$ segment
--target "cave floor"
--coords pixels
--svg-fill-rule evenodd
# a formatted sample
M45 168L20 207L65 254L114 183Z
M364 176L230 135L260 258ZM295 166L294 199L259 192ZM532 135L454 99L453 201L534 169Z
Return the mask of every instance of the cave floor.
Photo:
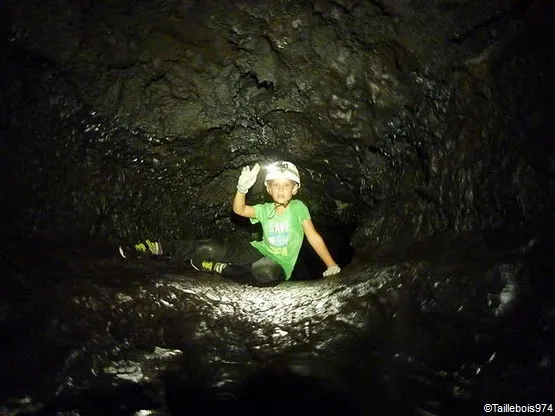
M520 304L512 305L513 283L520 278L550 296L553 286L521 270L529 262L540 264L546 251L553 248L549 226L458 236L439 236L430 241L365 261L359 255L340 275L330 279L285 282L275 287L258 288L223 280L220 276L196 272L189 266L149 260L122 261L114 248L41 239L12 239L2 254L3 278L0 286L2 334L1 361L2 374L0 410L8 414L184 414L222 414L232 408L250 415L270 404L281 411L309 405L323 414L367 414L371 408L398 414L440 414L454 404L468 410L472 397L484 391L502 395L486 379L496 377L495 360L522 360L521 370L535 382L546 376L529 369L538 367L527 362L530 350L545 361L553 338L536 327L540 320L545 327L550 312L538 309L528 290ZM276 407L275 398L260 386L267 384L290 396L292 388L314 397L307 401L294 395ZM508 390L524 380L513 364L513 374L500 376ZM501 353L504 343L515 345L513 351ZM522 340L535 335L534 348ZM487 387L474 385L478 373ZM523 315L531 320L527 329L522 329ZM503 336L491 330L508 331Z

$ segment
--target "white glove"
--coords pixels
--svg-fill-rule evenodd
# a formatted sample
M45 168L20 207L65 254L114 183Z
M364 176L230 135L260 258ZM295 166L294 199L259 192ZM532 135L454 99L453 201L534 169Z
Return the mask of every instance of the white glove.
M257 162L251 170L248 166L244 167L238 181L237 190L242 193L246 194L248 191L255 183L260 169L260 166Z
M341 272L341 268L336 264L329 266L326 271L323 272L323 276L325 277L337 274Z

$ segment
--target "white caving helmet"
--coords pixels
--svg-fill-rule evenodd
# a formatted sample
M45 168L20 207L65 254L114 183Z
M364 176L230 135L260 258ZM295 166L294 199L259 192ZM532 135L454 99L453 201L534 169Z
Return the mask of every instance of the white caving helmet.
M268 186L268 182L275 179L289 179L297 183L299 189L301 185L300 179L299 172L297 168L293 163L285 161L278 161L265 166L266 172L265 180L264 182L265 186Z

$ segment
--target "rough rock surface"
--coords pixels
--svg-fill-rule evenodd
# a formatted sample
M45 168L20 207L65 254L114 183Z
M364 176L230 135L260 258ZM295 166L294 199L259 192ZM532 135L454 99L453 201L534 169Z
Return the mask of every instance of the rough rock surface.
M342 414L444 414L459 410L463 415L478 412L485 403L500 403L509 398L519 403L548 399L552 391L553 284L544 280L544 273L555 270L552 262L546 271L542 253L555 247L551 231L536 241L529 231L513 230L516 245L501 245L504 235L466 235L450 240L450 249L441 243L434 246L437 257L424 257L418 246L401 257L383 258L370 264L354 264L345 275L323 281L287 282L273 288L258 288L230 282L155 260L123 265L88 247L75 250L45 242L13 244L5 256L11 261L6 270L12 278L1 283L3 340L2 387L4 409L41 414L114 414L185 414Z
M84 2L4 2L5 37L2 49L6 63L3 90L5 154L17 155L6 170L18 182L11 184L19 202L10 208L27 227L133 239L145 234L180 237L191 232L190 221L202 224L208 232L230 227L229 200L240 166L282 157L299 164L304 183L302 195L322 225L359 225L353 243L388 250L402 239L409 243L445 230L467 230L529 220L552 206L553 148L543 137L551 122L553 93L544 86L552 79L553 59L549 48L554 34L547 20L552 6L539 1L455 2L304 2L112 2L108 4ZM252 197L254 203L264 198L260 185Z
M0 323L7 340L2 349L0 413L75 414L148 414L181 414L195 407L198 415L232 409L255 415L262 405L281 411L313 406L329 414L410 413L444 413L458 406L464 409L510 396L524 400L541 399L553 389L552 242L555 174L554 130L555 108L554 2L538 0L459 0L165 1L5 0L0 5L2 76L0 80L0 165L2 229L8 247L3 251ZM258 231L231 215L230 201L243 165L287 158L299 166L303 183L299 197L309 206L314 222L345 269L338 280L293 282L270 289L250 288L195 274L185 267L157 263L119 264L108 255L119 242L145 238L191 238L226 233L251 236ZM260 180L249 194L250 204L267 200ZM292 400L279 403L268 391L271 384ZM312 260L314 278L323 266Z

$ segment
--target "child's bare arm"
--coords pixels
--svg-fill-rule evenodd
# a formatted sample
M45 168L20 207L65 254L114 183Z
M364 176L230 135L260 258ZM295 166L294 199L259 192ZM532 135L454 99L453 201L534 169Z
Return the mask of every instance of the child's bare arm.
M237 214L241 216L249 218L253 218L256 216L254 208L252 206L246 205L245 200L245 194L237 191L233 201L233 211Z
M316 230L311 220L304 220L302 224L304 232L310 245L312 246L315 251L325 264L327 268L334 265L337 265L335 261L332 257L322 237Z

